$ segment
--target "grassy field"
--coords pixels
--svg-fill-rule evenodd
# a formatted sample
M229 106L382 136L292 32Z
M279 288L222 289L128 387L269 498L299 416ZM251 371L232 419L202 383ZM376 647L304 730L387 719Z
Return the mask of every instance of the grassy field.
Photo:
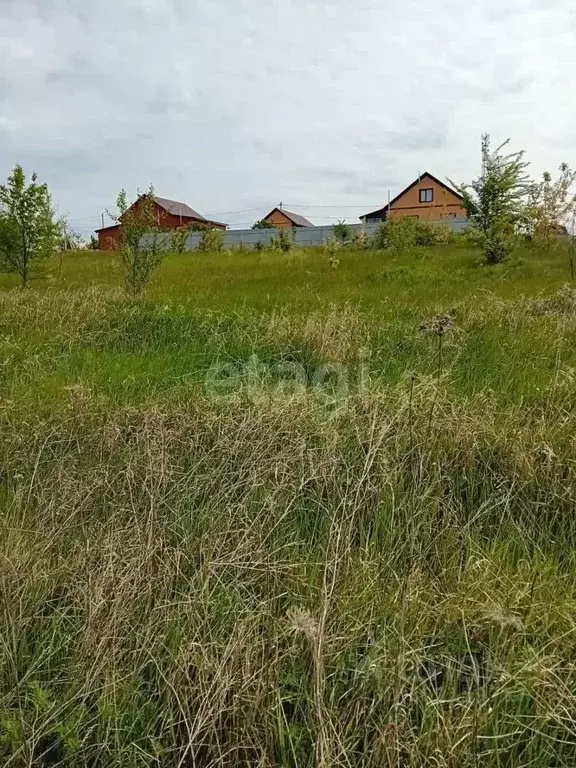
M526 250L499 267L481 266L479 254L463 245L404 253L342 250L335 270L322 250L169 255L142 301L122 297L120 261L110 253L67 254L23 292L11 276L0 276L0 757L1 766L233 767L554 768L576 765L576 295L562 246L545 253Z

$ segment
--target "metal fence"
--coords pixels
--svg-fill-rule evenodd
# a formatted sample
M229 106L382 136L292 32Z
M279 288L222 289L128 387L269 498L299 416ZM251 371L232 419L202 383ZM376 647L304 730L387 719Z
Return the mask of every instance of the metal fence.
M259 242L263 247L268 245L279 237L280 230L274 227L273 229L247 230L229 230L222 233L224 239L223 248L254 248ZM300 227L288 229L288 234L295 247L321 246L330 238L334 236L333 225L324 226ZM462 232L466 228L467 222L466 218L458 219L446 219L446 224L453 232ZM202 239L202 232L195 232L189 234L186 241L186 250L192 250L197 249ZM367 237L372 237L377 231L380 224L367 222L364 230ZM360 234L362 230L362 224L347 224L351 238L356 234ZM166 248L170 247L171 235L167 232L162 238L163 244Z

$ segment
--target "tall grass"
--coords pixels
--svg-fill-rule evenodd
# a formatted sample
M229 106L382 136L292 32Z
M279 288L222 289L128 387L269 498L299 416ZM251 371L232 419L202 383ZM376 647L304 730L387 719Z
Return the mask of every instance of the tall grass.
M573 766L576 761L576 585L574 346L576 303L569 288L507 299L486 292L481 275L476 283L447 301L368 309L330 297L312 311L291 307L195 307L168 300L130 303L108 290L11 292L2 295L0 437L0 761L3 766L354 766L418 768L422 766ZM289 395L270 377L216 398L204 389L204 374L214 359L241 363L254 355L265 365L296 360L307 372L327 361L348 367L351 384L346 398L321 398L312 386ZM420 323L450 308L453 325L444 336L441 368L435 342L418 330Z

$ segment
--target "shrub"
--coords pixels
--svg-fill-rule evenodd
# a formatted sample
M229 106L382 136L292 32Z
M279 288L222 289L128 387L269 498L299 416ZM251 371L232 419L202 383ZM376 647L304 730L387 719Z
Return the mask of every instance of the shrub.
M206 252L219 252L222 250L224 242L224 236L222 231L213 229L203 231L199 246L199 250Z
M362 231L353 233L351 244L353 248L364 249L370 247L372 244L370 240L363 229Z
M388 243L388 227L387 222L382 222L372 237L372 244L374 248L379 249L383 249L387 247Z
M351 232L350 228L342 221L338 221L338 223L333 226L333 237L339 242L343 243L349 240Z
M337 255L340 250L342 246L341 242L335 237L331 237L325 240L324 245L327 254L330 267L334 269L338 267L340 263Z
M291 250L293 243L285 228L279 228L278 233L278 239L271 238L270 243L270 249L284 252L288 252Z
M449 244L452 239L452 233L446 223L435 223L417 222L416 239L416 245L425 246L444 246Z
M436 246L448 244L452 234L446 224L434 224L423 222L411 217L404 217L387 221L382 223L374 236L373 245L377 248L387 248L399 252L403 252L417 246Z
M264 219L263 219L254 223L251 228L252 228L252 230L273 229L273 225L268 221Z
M185 249L188 236L190 230L186 227L182 227L172 232L171 237L171 248L173 252L178 253L183 253Z
M530 198L527 208L527 228L528 240L533 247L540 249L546 249L557 243L557 236L566 233L566 223L573 219L576 213L576 197L573 192L573 186L576 181L576 172L564 162L559 168L560 172L558 178L554 180L549 172L545 172L542 176L542 180L533 184L530 191Z

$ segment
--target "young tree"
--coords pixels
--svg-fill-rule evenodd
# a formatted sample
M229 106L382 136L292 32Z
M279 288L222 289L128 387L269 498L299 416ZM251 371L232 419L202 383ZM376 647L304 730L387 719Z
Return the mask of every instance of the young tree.
M149 282L153 271L159 264L163 257L158 240L158 226L155 215L154 193L152 185L146 193L138 197L137 204L128 206L126 190L121 190L118 195L116 204L119 212L118 216L110 215L120 226L120 250L125 272L125 284L127 292L134 297L141 294Z
M481 148L482 158L482 171L480 177L468 184L455 186L463 197L465 207L469 220L476 231L487 263L492 264L499 263L508 257L514 244L516 236L526 221L526 205L530 187L528 177L525 171L529 164L524 159L524 151L506 154L502 150L509 144L509 139L495 149L491 150L489 134L483 134Z
M0 268L5 271L16 272L20 277L22 286L28 286L32 267L35 262L50 256L56 248L63 229L63 222L56 221L47 184L37 184L37 176L34 172L28 185L21 165L16 165L6 184L0 186Z
M333 233L334 237L342 243L346 242L350 238L351 231L344 221L340 220L333 227Z
M573 187L576 180L576 171L573 170L564 162L559 168L559 176L554 180L549 172L544 173L541 181L533 184L530 191L530 198L528 206L528 230L534 244L540 247L549 247L552 238L564 229L576 212L576 197L573 191Z
M292 230L292 239L288 234L286 227L280 227L278 234L278 239L277 241L278 247L281 251L286 253L290 251L292 247L294 234Z

